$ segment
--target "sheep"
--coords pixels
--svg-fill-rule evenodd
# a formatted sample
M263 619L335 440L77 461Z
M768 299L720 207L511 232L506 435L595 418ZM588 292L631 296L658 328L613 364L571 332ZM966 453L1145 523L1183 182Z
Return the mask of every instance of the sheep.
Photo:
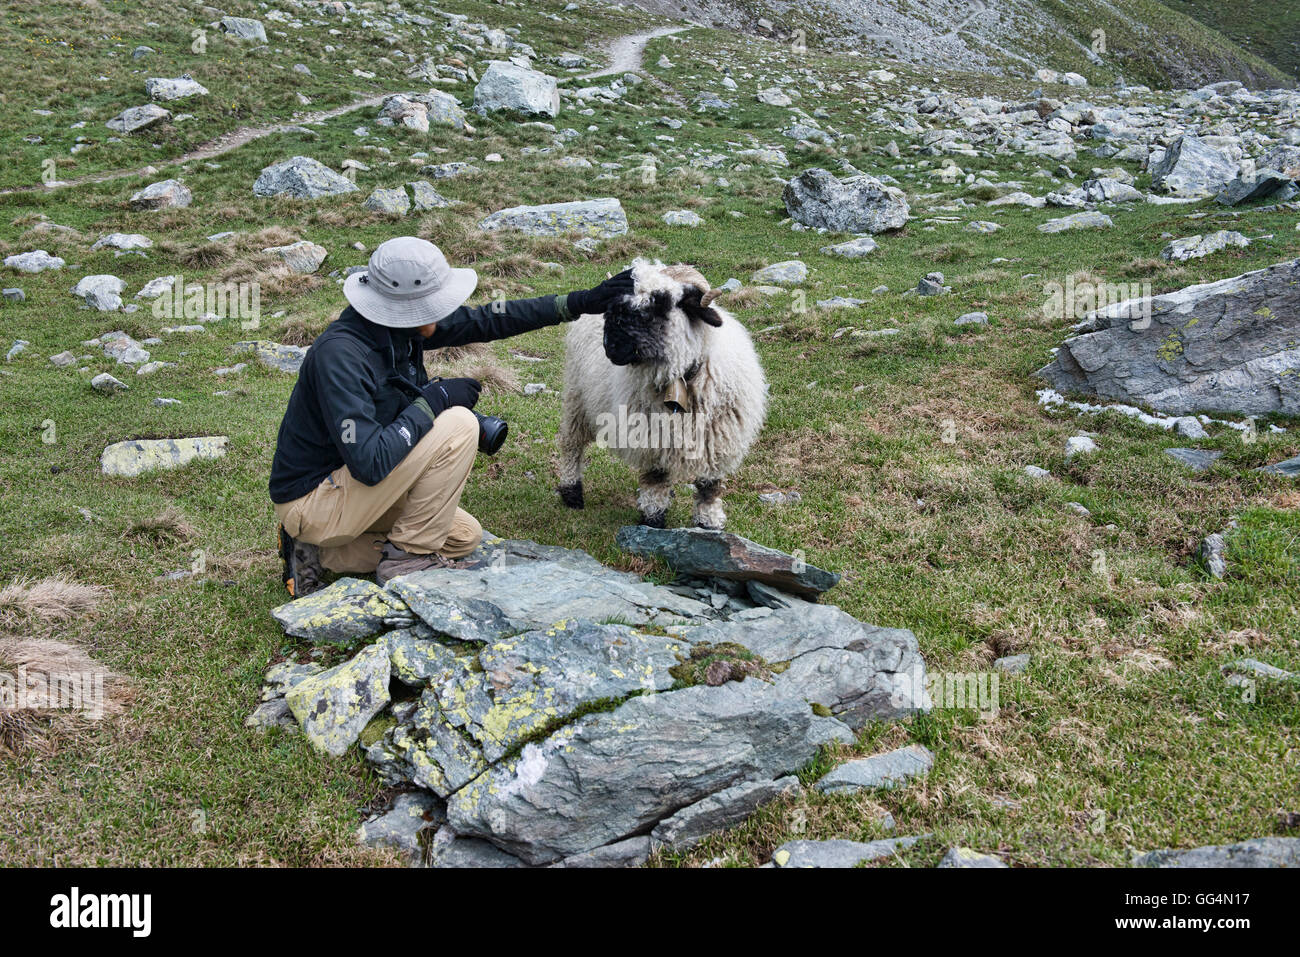
M639 475L638 507L642 524L663 529L675 484L694 483L693 525L721 530L727 519L721 500L724 480L736 471L761 429L766 415L768 389L764 372L747 330L737 319L711 302L717 294L695 267L637 260L633 264L634 292L616 302L604 315L584 315L571 324L566 337L565 381L559 438L558 489L563 504L577 510L584 506L582 477L586 448L593 442L608 449Z

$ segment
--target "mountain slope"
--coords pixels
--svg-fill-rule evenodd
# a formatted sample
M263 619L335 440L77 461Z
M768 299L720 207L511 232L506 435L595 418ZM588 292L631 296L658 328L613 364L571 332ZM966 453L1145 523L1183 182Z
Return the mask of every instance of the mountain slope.
M669 16L686 16L705 24L805 40L813 47L850 47L871 55L947 70L990 71L1028 77L1040 68L1079 72L1095 84L1111 85L1118 77L1159 87L1193 87L1219 80L1237 79L1254 88L1295 84L1294 77L1243 48L1203 21L1154 0L819 0L814 5L778 0L635 0L643 9ZM1254 0L1253 5L1286 23L1298 18L1280 0ZM1237 6L1219 5L1217 15L1225 22L1237 16ZM1211 8L1207 0L1181 0L1180 7ZM1244 33L1256 31L1253 23Z

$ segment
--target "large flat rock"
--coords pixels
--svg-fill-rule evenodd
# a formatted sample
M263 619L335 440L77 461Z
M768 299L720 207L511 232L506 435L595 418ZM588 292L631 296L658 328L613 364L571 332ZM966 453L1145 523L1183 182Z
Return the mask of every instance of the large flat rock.
M1054 361L1037 373L1061 393L1078 392L1140 405L1174 416L1204 411L1252 415L1275 413L1300 416L1300 267L1299 258L1212 283L1191 286L1170 294L1123 302L1089 314L1061 346Z

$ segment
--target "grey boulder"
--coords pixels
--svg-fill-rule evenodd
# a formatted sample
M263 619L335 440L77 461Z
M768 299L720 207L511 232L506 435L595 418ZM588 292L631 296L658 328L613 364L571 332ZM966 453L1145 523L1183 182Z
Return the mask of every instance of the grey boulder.
M263 169L254 184L254 194L260 196L290 196L296 198L314 199L324 196L355 192L358 188L353 182L312 158L304 156L296 156Z
M1273 413L1300 415L1300 281L1300 258L1213 283L1190 286L1173 293L1115 304L1087 315L1058 350L1054 361L1037 373L1060 392L1078 392L1145 406L1166 414L1180 416L1206 410L1258 416Z
M508 61L492 61L474 89L473 109L480 114L504 110L530 115L556 116L560 108L560 98L555 78Z
M803 172L789 181L783 190L783 199L787 212L797 222L813 228L824 228L832 231L874 234L900 228L906 223L910 211L904 191L864 174L841 180L825 169L815 168Z
M1168 849L1151 851L1138 857L1134 863L1141 867L1174 868L1300 868L1300 838L1264 837L1228 845L1206 846L1186 850Z

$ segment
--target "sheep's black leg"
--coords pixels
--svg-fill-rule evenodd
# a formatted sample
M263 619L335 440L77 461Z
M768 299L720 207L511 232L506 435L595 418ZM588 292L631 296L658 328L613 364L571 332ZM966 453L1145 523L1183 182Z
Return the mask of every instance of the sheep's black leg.
M561 485L557 488L563 504L569 508L576 509L583 509L585 504L582 480L578 481L567 485Z
M723 488L722 480L714 478L702 478L696 480L694 484L696 489L695 502L693 513L693 522L696 527L719 530L725 528L726 514L721 502L721 495Z
M673 496L673 487L669 481L667 472L657 469L644 472L640 478L640 488L638 494L638 506L640 513L640 524L656 528L666 528L666 515Z

